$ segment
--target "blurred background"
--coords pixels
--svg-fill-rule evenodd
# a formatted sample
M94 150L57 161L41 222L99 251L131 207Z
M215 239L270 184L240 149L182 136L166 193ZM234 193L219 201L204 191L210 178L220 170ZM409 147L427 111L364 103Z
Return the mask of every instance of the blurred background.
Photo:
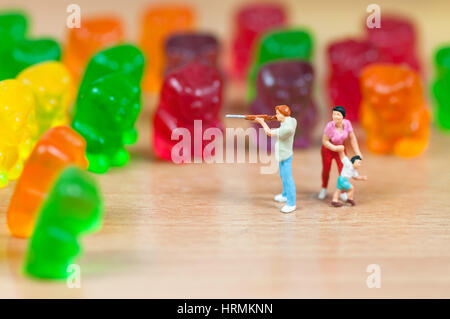
M450 42L450 20L448 16L450 9L450 1L442 0L380 0L376 1L350 0L317 0L313 1L295 0L272 0L271 3L281 3L287 7L289 25L306 27L312 32L315 42L315 48L313 63L318 76L316 82L316 90L323 88L325 71L327 66L325 56L325 47L331 41L346 37L356 37L363 34L365 19L370 15L366 11L367 6L372 3L378 4L381 8L381 21L384 13L394 13L403 15L415 21L419 38L417 49L424 66L424 74L428 80L432 74L431 70L432 54L438 45ZM18 0L0 0L1 9L12 8L22 8L28 11L32 20L30 28L32 35L50 35L59 38L64 44L68 30L65 23L69 14L66 10L69 4L76 3L81 7L81 17L102 14L112 13L123 19L126 27L125 31L127 40L138 43L144 8L150 5L160 3L185 3L193 6L197 14L197 30L209 31L218 36L223 49L222 57L227 64L229 60L229 49L231 38L233 34L233 20L235 11L246 3L259 1L225 0L181 0L177 1L143 0L114 1L108 0L42 0L38 1ZM321 109L326 101L326 94L318 94L317 98Z

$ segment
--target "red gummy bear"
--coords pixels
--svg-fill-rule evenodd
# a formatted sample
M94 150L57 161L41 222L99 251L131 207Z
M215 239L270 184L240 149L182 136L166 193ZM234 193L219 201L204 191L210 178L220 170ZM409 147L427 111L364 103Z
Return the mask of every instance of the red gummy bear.
M420 72L420 65L416 50L416 32L412 22L405 18L393 16L388 16L384 15L381 20L381 28L366 28L368 41L370 42L378 48L380 52L380 57L379 62L399 64L405 63L415 70Z
M359 84L359 79L361 71L366 65L379 61L379 53L376 47L368 41L351 39L344 40L332 43L328 47L329 74L328 81L328 88L332 106L341 105L345 107L346 111L346 118L352 122L358 121L359 117L359 110L361 99L361 94Z
M190 134L190 159L201 157L203 160L203 153L205 146L212 141L203 138L204 131L210 128L217 128L222 131L223 127L219 117L219 113L222 103L223 80L219 72L215 67L197 62L191 62L171 72L165 79L161 91L159 104L153 119L153 141L154 151L157 157L166 160L172 160L172 148L179 143L180 136L175 136L172 140L172 131L177 128L183 128L188 130ZM201 140L201 154L195 151L195 145L197 140ZM201 120L201 126L194 126L194 120Z
M283 7L277 4L250 4L244 7L237 13L236 18L235 34L232 45L232 58L233 72L238 79L245 77L252 54L252 47L258 36L264 32L276 27L283 26L286 22L286 14Z

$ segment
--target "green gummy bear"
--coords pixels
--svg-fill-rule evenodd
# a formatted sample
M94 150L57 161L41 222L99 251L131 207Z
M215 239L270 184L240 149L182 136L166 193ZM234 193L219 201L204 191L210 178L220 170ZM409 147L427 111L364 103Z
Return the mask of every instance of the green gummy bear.
M450 130L450 46L446 46L438 49L435 55L435 59L434 63L435 67L435 79L432 84L432 94L434 97L434 106L435 120L440 128L444 130Z
M24 272L33 277L47 279L66 279L70 274L67 267L74 263L75 259L81 252L79 237L87 233L91 233L100 229L103 216L103 207L101 195L97 183L89 174L76 167L67 167L60 175L54 184L43 205L37 218L33 234L29 243L24 265Z
M137 139L137 132L134 126L139 114L141 107L141 92L139 84L133 80L124 72L116 72L102 77L94 81L88 85L80 96L76 105L72 125L75 130L85 138L87 144L86 152L89 163L88 170L97 173L106 173L111 166L122 166L128 163L130 155L123 146L135 143Z
M12 51L11 58L11 65L13 69L14 73L14 77L26 68L30 66L41 62L53 60L58 62L61 58L61 48L58 42L50 38L41 38L37 39L23 39L17 42Z
M0 80L2 80L15 77L15 72L14 65L10 62L13 48L15 47L16 43L25 38L28 29L29 21L27 16L24 12L18 11L4 11L0 13L0 59L1 63L0 70Z
M84 92L89 85L89 84L101 77L116 72L122 72L128 75L130 79L134 80L140 83L144 72L145 57L141 50L135 46L128 44L123 44L108 48L97 53L92 57L87 66L82 80L78 94L78 99Z
M98 173L104 173L112 166L124 166L129 160L129 154L123 146L134 144L138 139L137 131L134 127L141 108L141 95L140 84L144 70L145 59L141 50L131 44L122 44L105 49L94 55L89 62L82 80L73 113L72 127L86 139L87 145L87 156L89 163L88 170Z
M247 98L250 103L255 98L256 94L256 80L260 67L269 62L282 59L300 59L308 61L311 59L313 50L313 42L311 34L307 31L299 29L278 29L270 32L262 36L259 40L254 51L254 59L248 75L248 93Z

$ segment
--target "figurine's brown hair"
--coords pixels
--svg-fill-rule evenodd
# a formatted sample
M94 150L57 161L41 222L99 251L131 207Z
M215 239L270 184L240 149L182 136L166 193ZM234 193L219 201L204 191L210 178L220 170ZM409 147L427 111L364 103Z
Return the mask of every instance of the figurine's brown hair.
M289 107L286 105L277 105L275 108L276 111L278 111L285 116L289 116L291 115L291 111Z

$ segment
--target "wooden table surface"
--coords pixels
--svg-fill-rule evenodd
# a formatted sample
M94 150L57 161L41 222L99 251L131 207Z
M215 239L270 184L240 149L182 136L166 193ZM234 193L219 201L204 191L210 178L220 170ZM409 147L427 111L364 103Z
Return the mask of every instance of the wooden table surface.
M285 216L279 212L280 205L271 200L279 192L281 185L278 174L262 175L258 172L261 164L202 164L176 165L156 160L151 151L149 118L155 107L156 97L147 96L144 109L139 120L140 141L131 149L132 159L129 165L121 169L114 169L105 175L97 175L107 208L102 231L83 238L84 256L78 260L82 273L81 288L68 289L66 284L31 280L22 276L20 271L27 241L10 237L7 231L5 213L15 183L0 190L0 298L64 297L71 298L119 297L126 298L205 298L228 297L241 298L380 297L450 297L450 176L448 165L450 154L450 136L434 131L429 148L422 156L409 160L388 156L375 156L362 149L366 157L361 171L369 176L369 181L357 184L356 194L357 206L337 209L329 206L329 198L325 202L315 199L320 186L320 162L319 141L321 128L326 119L319 125L314 146L306 150L296 150L293 161L293 172L297 190L297 212ZM242 111L243 90L230 85L224 107L226 111ZM379 264L381 271L381 288L368 288L366 267L371 264ZM29 1L22 4L38 14L43 11ZM332 191L337 175L334 165L329 185ZM232 128L243 123L232 119L224 123ZM323 102L324 96L319 83L318 100ZM422 3L414 1L418 10L425 8ZM355 16L359 18L366 13L362 10ZM428 7L423 15L432 16ZM339 11L345 18L350 12ZM360 141L364 141L364 134L360 132ZM436 16L443 11L435 8ZM88 1L79 1L87 6Z

